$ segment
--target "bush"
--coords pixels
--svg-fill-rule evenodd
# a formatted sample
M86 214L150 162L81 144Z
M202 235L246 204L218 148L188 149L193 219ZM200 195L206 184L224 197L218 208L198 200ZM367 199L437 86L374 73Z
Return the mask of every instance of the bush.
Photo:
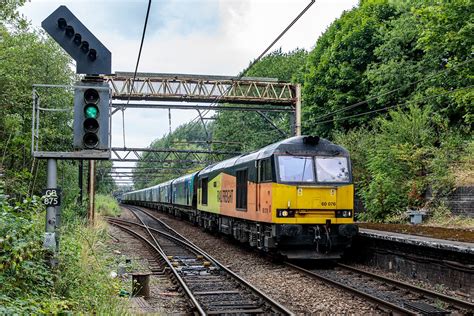
M61 305L57 297L51 292L54 276L49 269L44 260L46 253L42 246L42 241L44 222L44 208L38 199L34 197L20 202L10 204L4 203L0 206L0 253L0 282L2 289L0 296L0 314L22 314L55 313L61 309Z
M108 276L113 258L107 254L105 243L107 239L105 225L100 222L94 227L88 227L83 219L79 218L72 208L66 208L62 219L67 219L61 228L59 260L59 266L53 270L47 264L45 258L51 255L42 246L45 213L42 204L39 199L33 197L20 203L4 204L0 205L0 250L0 314L56 314L69 311L73 312L107 314L122 314L124 311L118 297L119 280L111 280Z
M426 206L426 193L429 188L436 201L452 192L455 182L451 166L454 162L459 160L470 147L463 143L463 132L448 129L446 122L438 116L432 113L429 107L410 106L407 111L398 110L390 112L389 117L376 119L370 129L363 128L352 130L346 133L335 133L334 140L348 149L352 157L354 181L357 194L363 201L366 212L360 216L363 220L396 222L403 220L405 211L409 208L420 208Z
M108 195L96 195L95 203L96 209L97 212L103 216L116 216L120 214L121 210L116 199Z
M100 314L117 314L123 312L118 297L120 286L119 280L109 278L110 269L113 264L113 257L106 254L107 250L105 244L107 238L107 232L106 225L98 219L95 227L87 226L85 220L76 220L78 221L65 224L61 230L63 234L61 237L61 251L59 257L59 266L57 278L54 286L55 292L60 296L68 299L68 310L84 313L93 312Z

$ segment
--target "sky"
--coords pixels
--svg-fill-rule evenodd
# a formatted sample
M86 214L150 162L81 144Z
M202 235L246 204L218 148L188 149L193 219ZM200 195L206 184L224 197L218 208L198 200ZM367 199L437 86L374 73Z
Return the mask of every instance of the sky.
M138 71L142 72L199 74L235 76L263 51L303 9L310 1L306 0L155 0L152 3ZM20 13L30 20L33 26L40 28L41 22L60 5L66 5L74 14L112 53L112 72L134 71L138 55L148 1L144 0L33 0L20 9ZM290 51L300 47L311 51L319 37L335 19L358 4L358 0L317 0L314 4L288 32L275 45L272 50L280 48L284 51ZM165 135L169 130L168 110L138 109L128 109L124 112L125 130L125 146L130 147L148 147L152 141ZM124 141L122 134L122 115L120 110L112 118L112 146L123 147ZM188 110L171 110L172 130L197 116L197 112Z

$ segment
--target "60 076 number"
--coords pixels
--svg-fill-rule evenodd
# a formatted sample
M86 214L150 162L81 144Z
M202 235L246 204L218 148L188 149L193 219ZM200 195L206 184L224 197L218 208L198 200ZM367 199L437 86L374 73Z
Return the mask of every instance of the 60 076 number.
M321 205L324 206L336 206L336 202L321 202Z

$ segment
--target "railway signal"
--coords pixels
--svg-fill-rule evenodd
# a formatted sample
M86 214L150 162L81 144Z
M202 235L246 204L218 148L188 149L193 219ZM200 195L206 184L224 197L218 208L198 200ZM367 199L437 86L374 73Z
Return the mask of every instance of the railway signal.
M48 33L77 63L76 73L81 74L111 74L111 53L74 15L66 6L60 6L42 22L42 26Z
M76 86L74 100L74 146L76 149L91 150L109 150L109 129L110 115L109 111L110 95L109 87L106 83L96 82L81 82L79 87Z

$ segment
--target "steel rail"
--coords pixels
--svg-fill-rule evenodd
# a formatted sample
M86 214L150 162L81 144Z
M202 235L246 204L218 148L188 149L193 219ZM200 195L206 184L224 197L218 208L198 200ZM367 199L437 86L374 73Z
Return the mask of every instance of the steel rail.
M312 271L303 268L288 262L285 262L285 266L286 265L294 269L310 276L315 277L325 282L333 285L353 293L363 298L373 302L377 304L380 304L393 311L404 314L409 315L418 315L416 312L409 310L397 305L383 300L379 298L341 283L318 274Z
M240 283L249 289L255 294L260 297L265 299L268 304L275 310L284 315L294 315L294 313L287 309L282 305L275 301L266 294L255 287L247 281L226 267L206 252L190 242L184 237L178 233L168 226L169 229L177 234L180 237L176 237L149 226L149 229L154 232L159 234L168 239L179 243L200 254L207 260L211 262L223 270L228 273ZM145 225L133 222L129 222L125 220L113 218L108 218L113 222L136 225L143 228L148 225Z
M290 311L263 292L256 288L251 284L247 281L226 267L206 252L193 244L187 239L183 236L178 233L173 229L164 223L162 224L175 233L180 237L176 237L169 234L161 231L157 229L150 227L150 230L159 234L167 238L182 244L183 245L200 254L209 261L213 263L217 266L223 270L228 273L243 285L250 289L255 294L263 298L276 310L280 313L284 315L294 315L294 313ZM143 227L143 225L138 223L130 222L125 221L127 220L117 219L114 218L113 221L122 222L138 226Z
M125 231L146 243L148 245L160 255L160 256L166 263L175 277L178 281L180 285L199 313L201 315L206 315L202 307L196 299L184 281L173 266L158 244L156 246L152 243L145 237L136 232L129 228L117 222L113 222L116 220L110 220L113 218L105 218L109 223ZM133 223L134 225L139 223L127 222L122 220L122 223L129 224ZM155 238L152 236L153 240Z
M285 315L294 315L294 313L289 310L279 303L260 290L255 287L247 281L228 268L202 249L195 245L185 237L180 234L175 230L149 212L140 208L133 206L133 207L146 214L158 222L174 234L180 237L179 238L151 227L149 227L150 230L159 234L169 239L171 239L196 252L201 255L209 261L213 263L217 266L224 271L228 273L240 283L252 291L256 295L265 299L268 304L275 310ZM131 224L142 227L142 224L131 222ZM114 218L113 221L125 221L122 219L118 219ZM130 206L127 206L131 211Z
M392 283L398 286L403 288L421 293L425 295L434 299L438 299L462 308L474 311L474 304L469 302L465 301L439 293L413 285L393 279L389 278L373 273L353 267L343 264L337 262L337 265L345 269L371 277L385 282Z

